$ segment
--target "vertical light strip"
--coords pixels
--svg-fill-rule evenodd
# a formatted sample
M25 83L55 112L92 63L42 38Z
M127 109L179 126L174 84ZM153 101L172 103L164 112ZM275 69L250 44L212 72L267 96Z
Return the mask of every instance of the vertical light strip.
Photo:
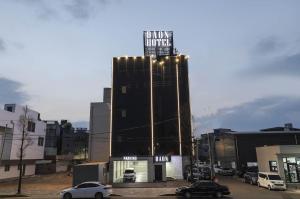
M176 56L176 76L177 82L176 80L177 86L177 100L178 116L178 125L179 141L179 145L180 157L182 154L182 149L181 145L182 147L181 138L181 127L180 106L179 88L179 81L178 66L178 60Z
M153 72L152 61L152 57L150 57L150 95L151 117L151 153L153 157L154 155L154 133L153 116Z
M113 82L114 78L113 80L114 74L113 75L114 71L114 68L113 63L114 63L113 61L114 57L112 60L112 71L111 86L111 101L110 108L111 106L110 115L110 158L112 155L112 121L113 115L112 117L113 113L112 115L113 111Z
M196 154L195 153L195 146L194 148L195 143L193 143L194 131L193 119L192 114L191 100L190 89L190 83L189 68L188 62L189 58L189 56L186 56L186 65L187 69L188 83L189 100L190 112L190 124L191 128L190 141L192 144L192 155Z

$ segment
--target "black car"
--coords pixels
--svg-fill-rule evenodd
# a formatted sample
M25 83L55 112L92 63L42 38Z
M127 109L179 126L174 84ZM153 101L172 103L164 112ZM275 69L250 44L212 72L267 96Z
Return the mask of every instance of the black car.
M189 186L177 188L176 191L176 195L180 196L184 196L186 198L190 198L194 196L213 196L219 198L223 197L225 195L229 195L230 193L228 187L221 185L212 181L198 181Z
M257 184L258 177L258 173L254 172L247 172L244 174L244 179L242 180L246 183L251 183L249 184L253 185Z
M243 178L245 173L248 172L254 172L258 173L258 167L256 166L252 166L248 167L243 167L239 170L237 172L238 177Z

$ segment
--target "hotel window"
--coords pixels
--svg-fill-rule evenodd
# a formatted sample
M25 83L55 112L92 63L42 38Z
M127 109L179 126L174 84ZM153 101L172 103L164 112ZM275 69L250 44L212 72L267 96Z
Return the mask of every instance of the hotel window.
M4 171L7 172L10 170L10 165L5 165Z
M278 171L277 162L275 161L269 161L270 171L271 172L277 172Z
M126 110L122 110L121 113L122 118L126 118L127 115Z
M35 123L31 121L28 121L27 131L28 130L30 132L35 132Z
M44 138L43 137L39 137L38 140L38 146L43 146L44 140Z
M122 94L126 94L127 92L127 87L126 86L122 86L121 89Z

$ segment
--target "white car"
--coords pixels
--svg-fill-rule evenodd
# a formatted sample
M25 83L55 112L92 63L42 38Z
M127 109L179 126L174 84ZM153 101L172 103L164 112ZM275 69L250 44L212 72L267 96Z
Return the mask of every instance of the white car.
M277 173L271 173L263 172L259 172L258 175L258 179L257 183L259 187L264 187L269 189L270 190L276 190L274 189L281 190L286 190L286 185L285 183Z
M135 182L136 180L136 174L134 170L134 168L126 168L123 174L123 182L129 182L127 181L131 182Z
M60 191L60 198L63 199L82 198L90 198L101 199L107 197L109 197L111 194L111 187L109 186L102 185L101 183L97 182L84 182L74 187Z
M214 170L215 174L219 174L222 169L222 167L215 165L214 166Z

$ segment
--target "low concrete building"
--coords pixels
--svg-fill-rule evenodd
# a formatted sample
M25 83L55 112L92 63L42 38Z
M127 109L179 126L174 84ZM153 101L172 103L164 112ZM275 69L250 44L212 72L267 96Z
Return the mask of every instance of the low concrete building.
M31 109L27 109L25 117L25 107L14 104L5 104L4 110L0 110L0 180L18 177L21 166L19 164L20 155L20 151L22 136L23 128L20 121L20 118L25 118L27 123L26 126L24 139L23 166L22 164L23 172L23 176L33 175L35 174L36 162L44 159L44 146L46 130L46 126L45 122L41 121L39 113Z
M258 167L260 172L275 172L279 174L287 183L300 183L300 145L277 145L275 146L271 146L257 147L256 150Z

